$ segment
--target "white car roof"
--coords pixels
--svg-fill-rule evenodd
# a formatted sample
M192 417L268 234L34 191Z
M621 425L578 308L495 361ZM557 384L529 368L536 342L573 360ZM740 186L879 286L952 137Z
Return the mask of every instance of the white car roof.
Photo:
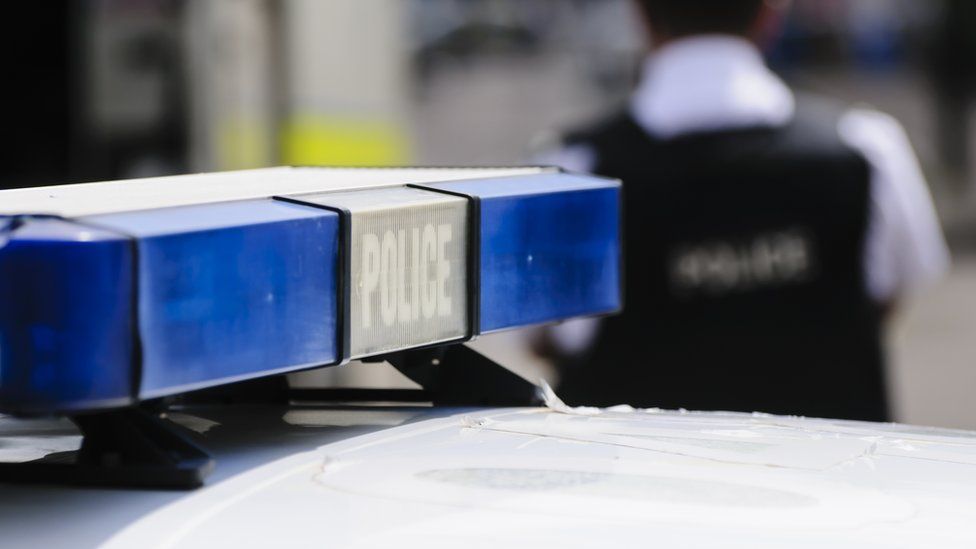
M199 430L220 465L204 487L189 493L0 485L0 545L146 547L350 546L355 547L593 547L597 546L712 547L974 547L976 535L976 433L909 426L743 414L674 412L630 409L579 410L556 408L439 410L435 409L217 408L176 415L175 420ZM47 431L48 446L57 447L58 432ZM11 428L12 422L0 419L0 435Z

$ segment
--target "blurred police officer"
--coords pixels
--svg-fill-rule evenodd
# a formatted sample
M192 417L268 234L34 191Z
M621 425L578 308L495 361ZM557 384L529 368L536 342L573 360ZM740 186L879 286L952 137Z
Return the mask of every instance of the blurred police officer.
M547 159L570 170L592 172L624 180L626 307L619 317L560 326L551 335L563 352L561 394L570 403L752 411L885 421L889 416L884 380L883 323L899 298L944 274L949 258L925 182L905 133L896 120L876 111L846 108L823 99L796 95L765 66L756 44L775 8L761 0L639 0L653 43L641 80L625 112L565 138L564 147Z

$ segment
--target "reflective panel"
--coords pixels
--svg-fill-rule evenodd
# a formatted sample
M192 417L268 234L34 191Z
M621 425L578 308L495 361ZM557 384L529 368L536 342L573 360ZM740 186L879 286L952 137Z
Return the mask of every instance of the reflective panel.
M349 359L463 338L468 334L467 249L468 240L467 199L406 187L393 187L380 190L346 192L290 197L302 202L348 211L349 341Z

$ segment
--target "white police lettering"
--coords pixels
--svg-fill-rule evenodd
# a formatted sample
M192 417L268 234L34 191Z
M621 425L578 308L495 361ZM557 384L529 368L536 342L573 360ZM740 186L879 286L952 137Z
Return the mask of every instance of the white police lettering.
M453 237L450 225L443 224L438 226L437 237L437 314L442 317L451 315L451 297L448 291L447 279L450 275L451 267L446 255L446 247Z
M450 316L452 312L452 301L450 280L451 272L448 248L453 238L452 225L427 223L422 228L400 229L395 233L389 229L381 236L371 233L363 233L360 244L362 272L361 277L361 325L366 328L372 327L376 321L374 303L379 293L379 322L386 327L432 318L436 315L442 317Z
M420 269L421 305L424 318L431 318L436 310L436 281L430 278L428 267L431 258L435 256L436 252L436 236L435 231L432 225L428 224L423 228L423 238L421 246Z
M372 308L372 296L378 286L380 275L380 242L376 234L364 234L361 240L362 260L362 289L361 298L363 326L367 328L372 326L372 316L370 312Z
M799 283L809 280L814 273L815 264L813 240L807 232L799 229L762 233L748 239L724 240L719 239L680 248L678 252L671 256L669 268L672 289L679 295L688 295L698 293L717 295Z

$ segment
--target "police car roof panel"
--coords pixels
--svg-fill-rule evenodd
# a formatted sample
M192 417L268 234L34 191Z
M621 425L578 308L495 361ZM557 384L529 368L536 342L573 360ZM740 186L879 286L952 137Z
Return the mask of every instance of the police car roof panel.
M300 410L274 422L260 416L217 418L222 425L201 435L234 470L203 490L177 495L125 491L79 507L77 490L44 491L40 497L13 487L0 487L0 524L9 542L44 541L44 547L96 539L110 548L155 545L170 547L280 545L456 546L459 542L489 540L492 546L523 546L527 538L537 547L635 546L653 538L656 547L721 546L731 540L745 547L974 546L976 531L971 526L976 490L973 457L976 433L932 431L904 426L741 414L652 411L605 411L588 416L533 409L484 410L468 409L356 437L364 426L407 419L375 411ZM270 452L240 441L245 432L249 441L275 440L284 446ZM58 517L58 529L37 529L53 516Z

